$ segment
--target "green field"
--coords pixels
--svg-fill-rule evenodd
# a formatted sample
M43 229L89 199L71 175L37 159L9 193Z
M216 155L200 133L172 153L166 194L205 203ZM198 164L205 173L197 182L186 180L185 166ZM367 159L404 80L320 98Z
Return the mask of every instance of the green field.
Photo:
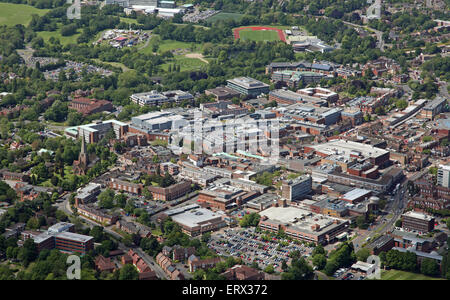
M189 71L200 70L201 68L202 67L207 65L207 64L199 59L195 58L190 58L183 56L175 56L173 61L167 63L162 65L161 66L164 71L168 71L169 65L180 65L180 71Z
M37 35L43 38L45 42L49 42L48 41L52 36L59 39L61 44L64 45L73 44L77 44L77 39L79 35L80 37L80 33L77 33L71 36L62 36L58 30L55 31L43 31L37 32Z
M19 24L28 25L31 19L31 14L37 14L41 16L48 12L50 9L38 9L31 6L22 4L4 3L0 3L0 25L14 25Z
M250 30L252 29L246 30L245 29L240 31L239 32L240 39L244 40L257 41L278 41L279 37L277 32L273 30Z
M152 50L153 46L154 43L158 43L159 47L158 49L158 53L164 53L162 52L178 49L187 49L189 53L190 52L194 52L199 48L200 50L201 45L193 43L182 42L178 41L170 40L160 40L157 35L152 35L152 36L148 45L148 46L140 50L140 52L147 54L152 54Z
M387 271L383 270L381 276L381 280L444 280L441 278L437 278L426 276L422 274L419 274L408 272L396 270L389 270Z
M234 20L238 21L242 19L243 15L238 13L231 13L221 12L217 14L212 16L205 20L209 23L212 23L223 20Z
M125 23L132 24L138 24L136 19L121 17L120 16L120 21Z

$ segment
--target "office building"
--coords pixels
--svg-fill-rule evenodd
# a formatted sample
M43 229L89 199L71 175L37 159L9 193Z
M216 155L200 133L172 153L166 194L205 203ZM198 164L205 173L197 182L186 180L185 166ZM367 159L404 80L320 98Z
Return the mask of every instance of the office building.
M297 200L306 195L310 193L312 189L312 180L311 176L307 175L303 175L293 180L289 180L282 183L282 197L289 201Z
M435 220L434 217L421 213L413 211L410 211L402 215L402 228L408 231L416 231L420 233L426 233L432 231L434 228L434 224Z
M437 183L438 185L446 188L450 188L450 165L440 165L438 169L437 178Z
M244 95L257 96L261 94L269 94L269 85L255 79L248 77L239 77L237 78L227 80L227 87L228 87Z

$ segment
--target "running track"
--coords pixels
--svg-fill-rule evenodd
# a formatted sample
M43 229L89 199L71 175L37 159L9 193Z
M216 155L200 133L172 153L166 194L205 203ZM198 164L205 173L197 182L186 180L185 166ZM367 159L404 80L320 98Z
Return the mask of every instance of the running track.
M254 31L257 30L272 30L277 31L279 38L281 41L286 42L286 39L283 30L277 28L269 27L242 27L234 29L234 38L237 39L240 37L239 32L240 31L244 29L250 29Z

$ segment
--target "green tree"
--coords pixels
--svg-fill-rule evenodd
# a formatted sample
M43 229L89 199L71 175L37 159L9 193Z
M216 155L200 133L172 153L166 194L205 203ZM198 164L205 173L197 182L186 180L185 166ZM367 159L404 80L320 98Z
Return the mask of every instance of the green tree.
M139 272L137 270L134 266L130 264L127 264L121 268L119 272L119 280L138 280L139 276Z

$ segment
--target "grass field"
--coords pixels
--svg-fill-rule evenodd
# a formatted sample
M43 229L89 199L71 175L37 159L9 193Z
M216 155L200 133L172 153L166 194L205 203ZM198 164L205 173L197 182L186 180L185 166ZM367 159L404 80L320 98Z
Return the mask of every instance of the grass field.
M199 59L195 58L188 58L184 56L175 56L173 61L167 63L162 65L161 66L164 71L168 71L169 65L180 65L180 71L189 71L200 70L203 66L207 65L207 64Z
M408 272L396 270L389 270L387 271L383 270L381 276L381 280L442 280L444 279L425 276L425 275Z
M43 15L49 11L49 9L38 9L31 6L22 4L4 3L0 3L0 25L14 25L19 24L28 25L31 19L31 15L34 14Z
M128 18L120 17L120 21L123 22L130 24L138 24L138 23L136 19Z
M240 31L239 32L240 37L242 40L259 41L278 41L279 37L277 32L273 30L242 30Z
M57 30L52 32L48 31L43 31L37 32L37 35L43 38L45 42L49 42L48 41L52 36L59 39L62 45L75 44L77 43L77 39L80 34L81 33L77 33L71 36L62 36L59 31L59 29Z
M164 53L162 52L178 49L188 49L190 53L191 52L195 52L197 48L201 47L200 46L194 43L189 43L171 40L164 40L156 39L157 35L153 35L147 47L143 48L140 52L147 54L151 54L152 52L153 44L157 41L159 46L158 51L158 53Z
M221 12L217 14L210 17L206 20L208 23L213 23L222 20L234 20L239 21L243 16L242 14L236 13L231 13Z

